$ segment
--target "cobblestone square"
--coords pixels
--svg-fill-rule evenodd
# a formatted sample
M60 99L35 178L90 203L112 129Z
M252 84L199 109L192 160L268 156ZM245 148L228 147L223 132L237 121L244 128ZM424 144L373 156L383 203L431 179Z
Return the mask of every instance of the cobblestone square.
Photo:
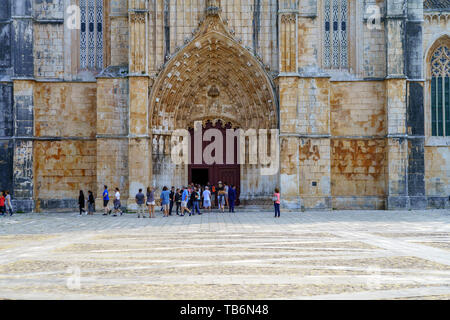
M121 217L81 216L75 213L23 214L0 218L0 299L254 299L450 299L450 210L414 211L362 211L282 212L281 219L273 219L273 212L259 212L255 210L232 214L215 212L201 216L164 218L160 215L155 219L138 219L131 213Z

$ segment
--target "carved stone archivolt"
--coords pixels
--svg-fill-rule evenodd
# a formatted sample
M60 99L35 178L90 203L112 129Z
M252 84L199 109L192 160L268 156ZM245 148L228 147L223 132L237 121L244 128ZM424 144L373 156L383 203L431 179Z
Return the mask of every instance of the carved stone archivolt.
M240 45L228 31L219 15L212 16L207 15L200 26L196 36L180 51L169 61L156 80L150 98L150 125L153 130L159 132L165 132L177 129L186 129L195 121L201 121L219 119L244 129L249 128L276 128L278 123L278 116L273 86L261 63L247 50Z

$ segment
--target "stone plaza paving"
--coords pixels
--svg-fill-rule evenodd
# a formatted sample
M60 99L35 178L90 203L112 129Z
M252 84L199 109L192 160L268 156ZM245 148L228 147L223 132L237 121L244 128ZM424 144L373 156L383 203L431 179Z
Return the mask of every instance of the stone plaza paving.
M273 213L253 210L234 214L214 212L200 216L163 218L159 213L156 219L137 219L136 215L128 214L121 217L81 216L75 213L19 214L9 217L0 217L0 299L450 299L450 210L412 211L341 211L319 212L283 212L280 219L273 219Z

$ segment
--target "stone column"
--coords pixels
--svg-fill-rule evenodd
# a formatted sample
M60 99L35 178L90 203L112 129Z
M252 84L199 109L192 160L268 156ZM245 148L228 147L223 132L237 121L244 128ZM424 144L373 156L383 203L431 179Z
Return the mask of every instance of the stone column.
M12 1L12 52L14 64L13 77L14 104L13 108L14 118L13 124L14 128L13 181L13 197L15 200L16 210L28 211L32 211L35 206L33 196L33 140L34 128L33 105L34 79L33 38L33 32L32 9L31 1L23 0Z
M289 208L300 208L299 183L299 162L298 139L296 129L296 105L298 74L297 69L298 62L297 35L298 1L280 1L278 16L279 22L279 68L280 72L277 82L280 97L279 101L280 105L280 182L283 206Z
M10 0L0 1L0 36L2 45L0 47L0 135L0 189L13 191L13 155L14 151L13 126L13 83L11 79L12 71L12 51L11 30L12 26L11 19Z
M148 0L129 0L129 32L130 38L129 61L129 84L130 88L129 105L129 155L128 164L129 176L128 209L136 209L135 196L140 189L146 190L150 183L151 176L152 148L151 139L149 129L149 100L148 102L149 93L148 58L149 60L148 47L148 39L147 35L149 14Z
M386 4L387 9L385 25L386 31L387 66L386 89L386 105L387 127L388 134L387 139L387 175L386 179L387 201L387 209L407 209L409 204L407 176L408 154L408 145L406 127L406 97L405 54L404 40L405 34L406 6L406 0L401 1L395 0L388 0Z
M423 71L423 0L409 0L407 9L406 34L406 43L405 62L406 74L408 78L407 85L407 117L408 151L408 186L409 204L411 209L423 209L427 208L427 200L425 190L425 145L424 100L424 87L425 81Z

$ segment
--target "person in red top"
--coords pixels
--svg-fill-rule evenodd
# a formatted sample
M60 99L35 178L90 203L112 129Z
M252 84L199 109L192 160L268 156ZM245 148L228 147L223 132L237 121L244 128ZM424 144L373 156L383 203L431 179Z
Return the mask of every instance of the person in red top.
M3 217L4 216L6 211L5 210L5 193L3 190L0 196L0 213Z
M278 188L276 188L274 192L273 198L275 211L275 218L280 217L280 192Z

